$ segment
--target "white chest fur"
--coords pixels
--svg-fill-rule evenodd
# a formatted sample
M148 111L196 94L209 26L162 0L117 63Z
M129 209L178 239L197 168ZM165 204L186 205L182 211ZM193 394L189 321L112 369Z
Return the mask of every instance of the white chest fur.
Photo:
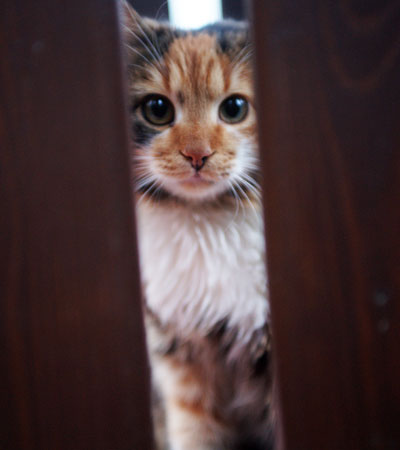
M251 332L263 325L268 317L268 308L264 255L264 242L262 216L251 209L244 211L234 211L213 207L205 208L166 204L147 204L142 201L137 210L141 267L145 295L148 306L155 312L163 323L172 323L183 336L194 332L206 333L221 320L227 319L229 326L237 327L242 338L250 337Z

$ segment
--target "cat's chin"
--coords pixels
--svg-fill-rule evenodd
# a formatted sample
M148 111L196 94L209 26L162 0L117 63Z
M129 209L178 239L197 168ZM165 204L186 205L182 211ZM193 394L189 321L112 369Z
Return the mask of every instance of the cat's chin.
M215 199L229 189L229 184L225 181L210 181L196 175L194 175L182 181L171 181L164 183L164 187L174 196L187 201L199 202L210 201Z

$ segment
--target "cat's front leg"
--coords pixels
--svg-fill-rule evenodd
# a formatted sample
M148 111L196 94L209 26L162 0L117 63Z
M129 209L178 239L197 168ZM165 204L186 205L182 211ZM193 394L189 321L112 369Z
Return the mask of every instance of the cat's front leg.
M146 319L147 341L151 358L152 374L153 380L165 413L166 438L169 450L222 450L226 448L223 442L226 436L226 427L215 412L215 391L210 376L205 374L195 356L200 350L194 351L192 343L179 339L174 332L174 328L162 327L153 314L148 313Z
M167 438L170 450L222 450L226 448L223 443L226 429L223 424L212 413L213 394L208 385L206 377L200 377L195 367L183 361L170 356L157 357L157 362L153 367L153 372L156 378L163 397L166 419Z
M214 421L200 406L186 403L178 399L167 401L166 405L167 415L167 429L169 448L171 450L222 450L226 448L222 442L222 431L219 424Z

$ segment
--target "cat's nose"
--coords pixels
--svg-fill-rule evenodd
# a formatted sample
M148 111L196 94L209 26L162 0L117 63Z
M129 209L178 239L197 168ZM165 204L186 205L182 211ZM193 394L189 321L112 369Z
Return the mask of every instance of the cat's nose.
M182 149L181 154L188 160L189 160L193 168L197 171L201 170L209 156L211 156L212 152L209 148L187 148L183 150Z

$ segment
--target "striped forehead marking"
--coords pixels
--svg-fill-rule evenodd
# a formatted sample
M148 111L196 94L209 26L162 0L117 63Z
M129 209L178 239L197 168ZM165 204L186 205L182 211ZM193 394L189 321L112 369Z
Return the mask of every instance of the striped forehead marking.
M188 96L193 95L204 97L208 99L212 99L218 97L223 92L228 90L230 85L230 80L231 68L228 56L219 51L217 40L215 35L202 34L195 35L189 34L185 36L177 38L171 45L165 57L165 62L168 69L165 81L165 85L168 91L179 93L180 101Z

